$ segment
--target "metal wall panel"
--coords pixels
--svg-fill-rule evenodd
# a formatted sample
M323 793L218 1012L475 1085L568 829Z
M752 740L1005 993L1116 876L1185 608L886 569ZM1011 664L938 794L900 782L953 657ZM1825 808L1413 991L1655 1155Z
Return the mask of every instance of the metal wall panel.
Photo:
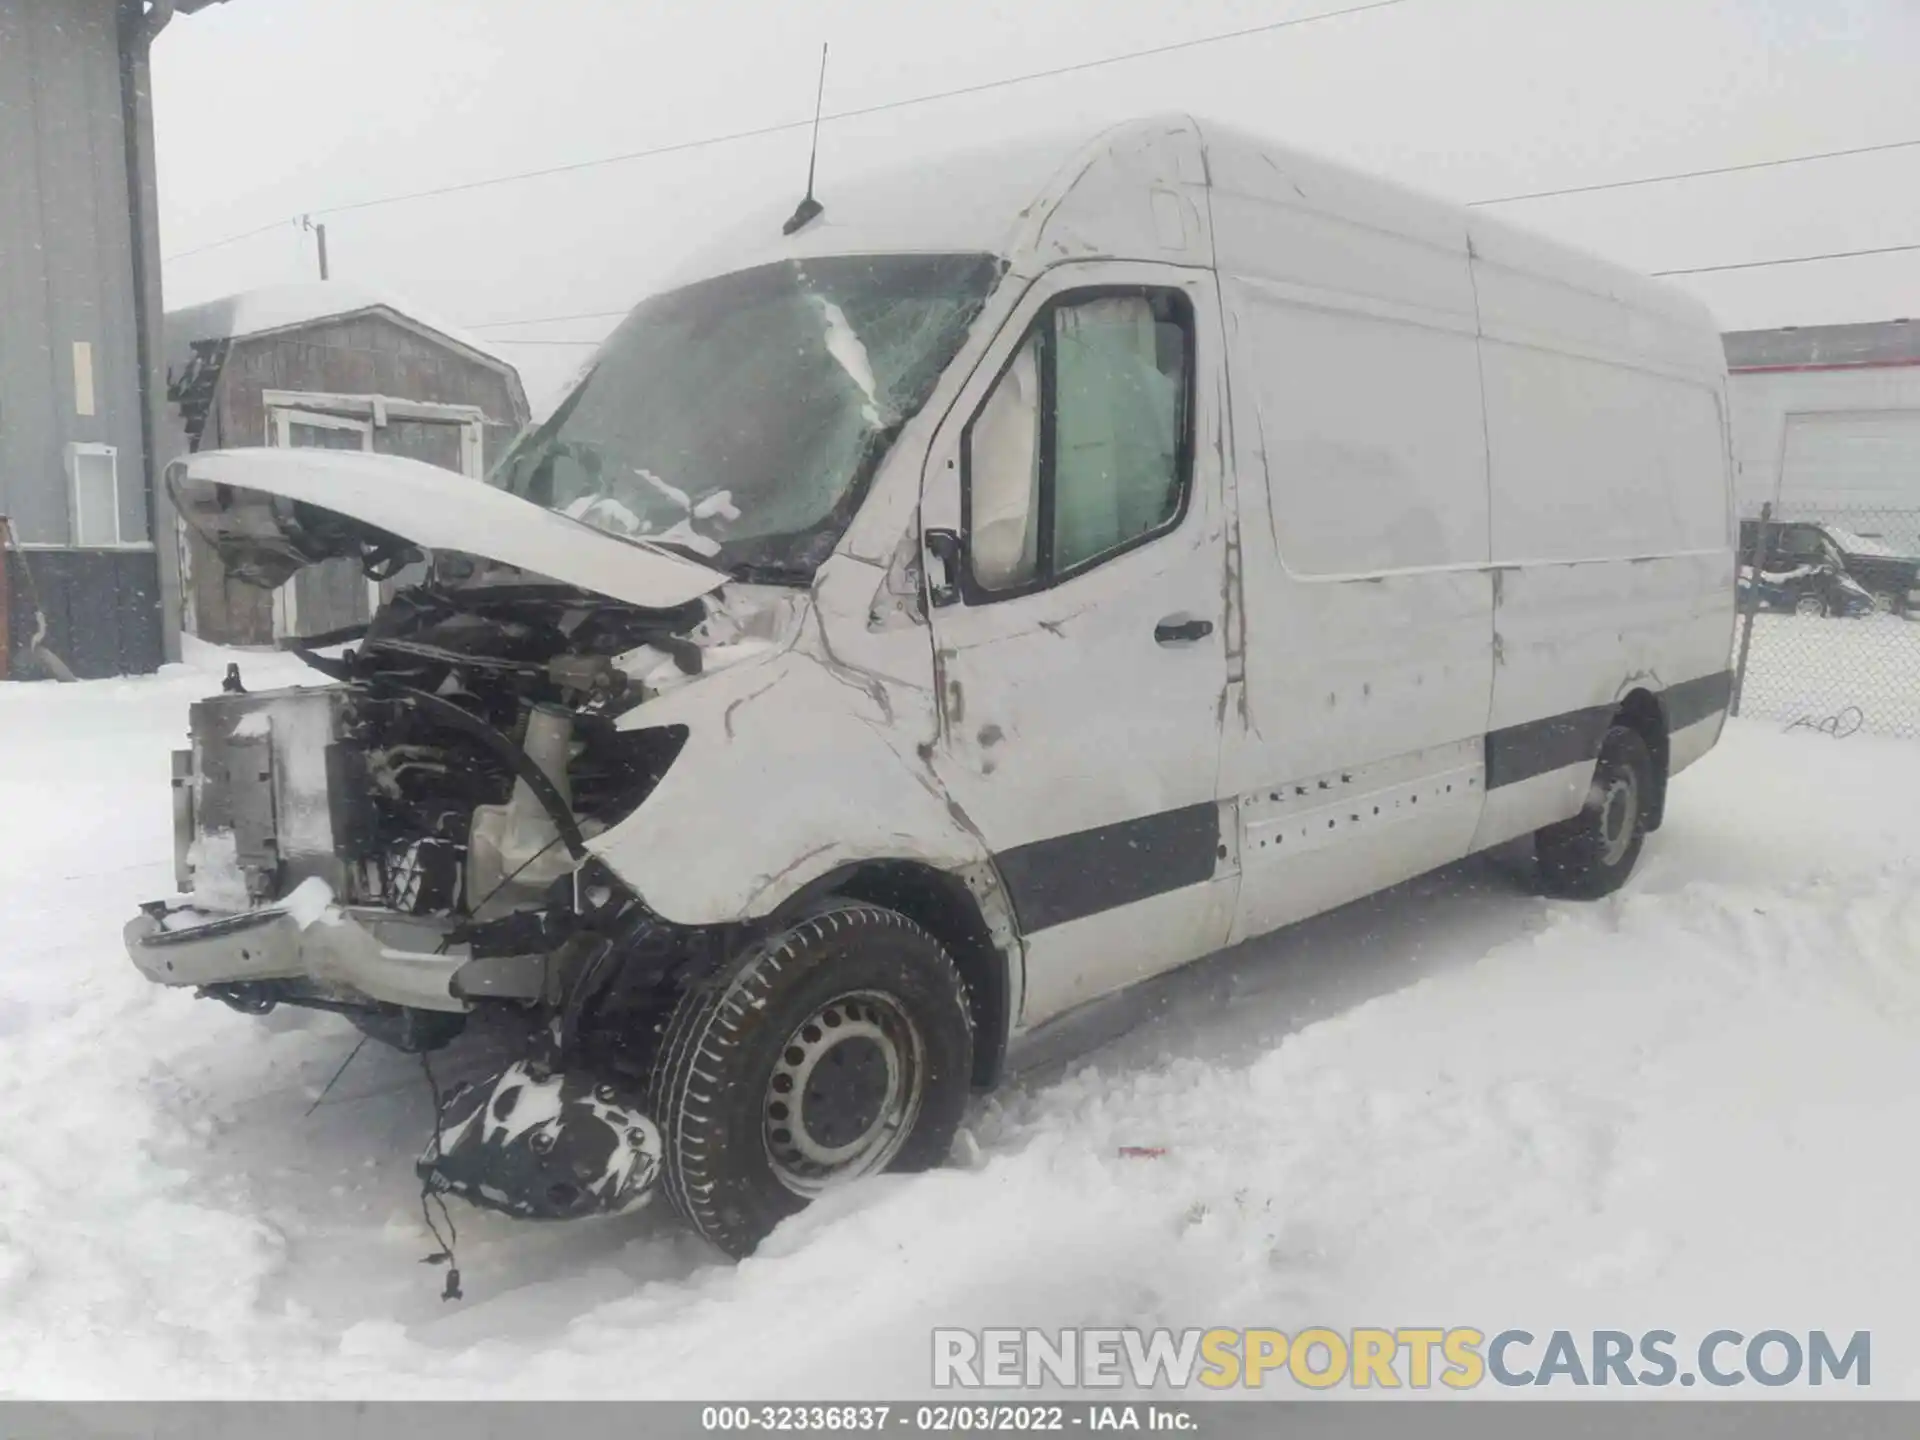
M11 514L22 543L64 545L71 539L65 448L72 441L111 444L119 450L121 534L130 541L146 539L147 519L139 406L132 248L115 0L0 0L0 269L0 510ZM90 348L92 406L75 389L75 342Z

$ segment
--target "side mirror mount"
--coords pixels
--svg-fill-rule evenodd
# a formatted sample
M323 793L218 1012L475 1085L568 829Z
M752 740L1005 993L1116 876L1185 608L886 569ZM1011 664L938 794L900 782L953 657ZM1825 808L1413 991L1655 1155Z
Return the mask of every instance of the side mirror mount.
M960 536L955 531L944 529L930 529L924 533L924 547L932 559L939 562L940 573L936 576L930 565L927 575L928 599L930 607L939 608L957 604L960 599L959 581L961 573L963 547Z

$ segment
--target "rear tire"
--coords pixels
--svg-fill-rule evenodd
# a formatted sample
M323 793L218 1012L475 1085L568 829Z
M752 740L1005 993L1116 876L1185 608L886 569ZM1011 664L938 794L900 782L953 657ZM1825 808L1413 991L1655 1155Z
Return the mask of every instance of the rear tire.
M1632 728L1616 724L1606 733L1583 808L1575 816L1534 833L1537 884L1544 893L1564 898L1597 899L1618 889L1630 875L1644 842L1654 790L1654 766L1644 738Z
M665 1140L665 1189L676 1210L708 1240L735 1257L748 1255L778 1225L824 1190L877 1171L919 1171L939 1165L948 1155L969 1094L973 1035L964 984L947 950L928 931L898 912L857 902L836 901L751 946L683 997L667 1022L652 1077L653 1116Z

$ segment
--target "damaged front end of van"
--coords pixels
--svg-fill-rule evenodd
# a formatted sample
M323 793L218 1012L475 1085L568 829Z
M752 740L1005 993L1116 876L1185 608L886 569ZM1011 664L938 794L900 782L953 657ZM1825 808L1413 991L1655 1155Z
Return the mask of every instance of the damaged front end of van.
M794 589L732 584L724 601L713 593L729 577L683 557L630 544L413 462L356 456L342 473L339 459L264 452L199 457L173 473L175 503L236 571L270 584L313 560L393 558L414 548L391 533L277 493L351 481L382 487L385 506L517 505L509 551L590 584L533 576L511 564L444 549L350 638L304 653L333 684L251 691L241 664L222 692L191 707L188 748L174 754L176 897L148 904L127 929L128 948L143 974L258 1015L284 1004L339 1011L370 1035L412 1052L447 1043L476 1008L519 1011L529 1026L528 1054L497 1076L449 1095L423 1168L432 1186L517 1215L556 1217L630 1209L643 1200L660 1167L659 1137L642 1107L646 1060L617 1044L717 933L665 922L589 847L632 817L680 756L690 724L635 722L646 703L730 667L765 661L793 642L805 597ZM619 597L591 588L596 564L621 570Z
M649 1090L667 1016L807 883L866 851L831 797L766 813L785 771L808 786L841 775L840 800L911 836L913 804L880 804L913 754L881 682L840 665L825 637L813 584L898 428L924 400L998 273L991 260L970 256L843 268L783 266L643 306L549 420L523 434L484 483L393 456L271 449L212 452L174 462L165 478L176 508L234 579L274 589L315 564L383 584L383 600L365 624L284 642L330 683L250 690L244 660L190 714L189 745L173 756L177 896L147 903L125 929L129 955L144 976L257 1015L287 1005L338 1012L369 1035L412 1053L443 1047L483 1012L525 1032L513 1064L445 1095L418 1168L427 1187L512 1215L549 1219L631 1211L646 1201L666 1166ZM974 858L963 844L940 849L941 806L914 845L945 867ZM872 315L909 322L890 349L864 344L858 328ZM732 348L691 338L718 315L733 327ZM905 787L923 808L939 806L923 778ZM767 355L788 357L778 378L753 368Z

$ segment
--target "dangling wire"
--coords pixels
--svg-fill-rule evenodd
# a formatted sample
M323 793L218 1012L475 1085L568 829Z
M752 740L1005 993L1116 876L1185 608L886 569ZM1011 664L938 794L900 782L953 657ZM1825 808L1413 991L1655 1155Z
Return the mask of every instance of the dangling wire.
M446 1263L449 1267L442 1295L443 1302L463 1298L455 1250L457 1227L442 1195L432 1187L428 1174L421 1175L421 1206L424 1222L441 1250L423 1258L423 1263L434 1264ZM419 1057L432 1099L434 1119L433 1152L436 1158L442 1153L441 1093L431 1068L428 1052L422 1050ZM447 1230L444 1238L433 1212L435 1204Z
M449 1265L446 1281L441 1298L445 1301L462 1299L461 1277L455 1253L457 1228L443 1194L432 1186L429 1172L422 1170L420 1196L423 1219L439 1250L422 1258L422 1263ZM420 1060L430 1093L433 1110L432 1155L436 1161L444 1155L442 1095L431 1067L428 1051L421 1050ZM557 835L496 884L480 902L469 907L469 912L476 915L503 888L561 840ZM435 953L444 954L449 946L448 937L443 935Z
M317 1109L341 1078L365 1045L369 1037L363 1033L357 1043L306 1111L304 1116L310 1116Z

